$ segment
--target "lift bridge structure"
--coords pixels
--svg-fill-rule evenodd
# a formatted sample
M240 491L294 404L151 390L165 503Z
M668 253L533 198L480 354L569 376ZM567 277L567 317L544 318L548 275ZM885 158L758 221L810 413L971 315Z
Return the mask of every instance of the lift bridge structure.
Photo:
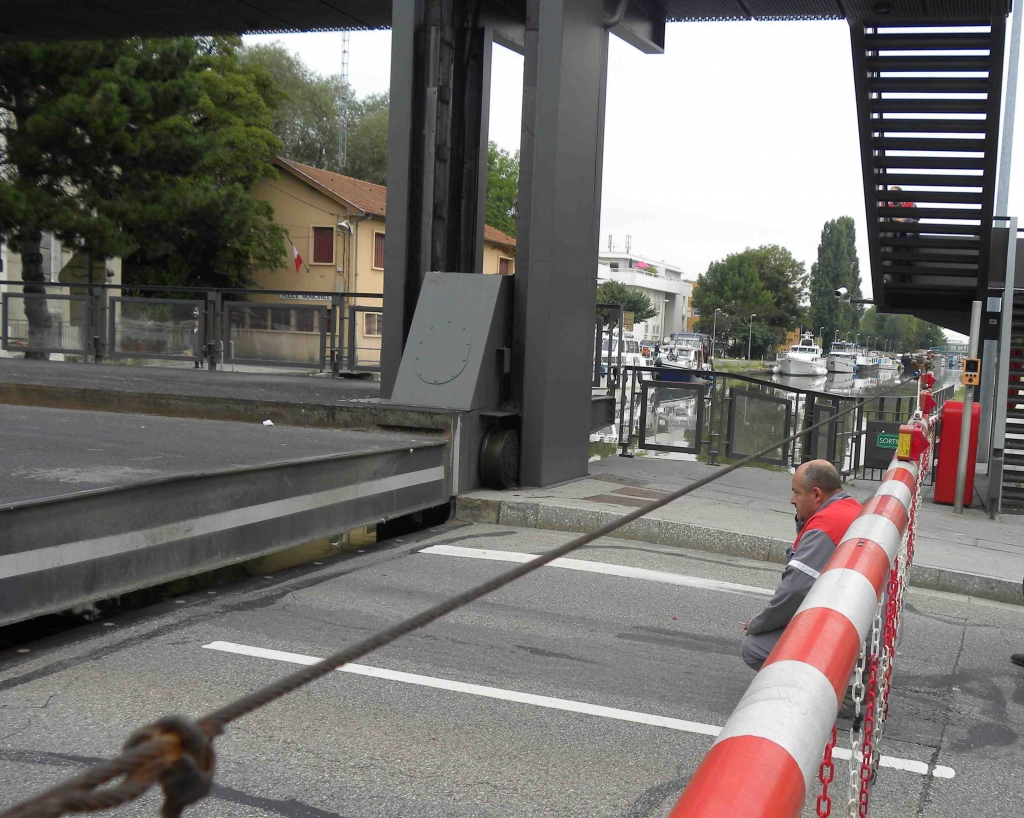
M1022 299L1015 318L999 304L1005 287L1012 294L1014 259L1008 227L995 208L1008 0L202 0L6 0L0 36L9 41L391 28L392 36L382 379L383 407L406 413L448 417L446 447L436 490L415 495L417 508L490 483L546 486L586 475L590 432L613 422L613 398L592 396L596 267L598 253L609 36L617 36L647 54L663 52L667 22L845 19L850 29L874 301L880 312L906 313L967 333L974 299L987 304L982 340L996 341L1009 321L1024 322ZM482 276L491 56L495 42L525 55L516 276ZM998 457L1024 465L1024 435L1008 434ZM1024 433L1024 411L1012 408L991 422ZM367 514L327 520L337 531ZM1019 396L1020 377L1000 386ZM914 202L916 221L900 220ZM403 513L401 503L374 516Z

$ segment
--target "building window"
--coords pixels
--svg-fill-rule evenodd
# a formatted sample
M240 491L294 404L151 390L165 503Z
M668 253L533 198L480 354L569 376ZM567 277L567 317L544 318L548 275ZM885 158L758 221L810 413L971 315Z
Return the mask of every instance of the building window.
M312 234L313 243L312 264L334 264L334 228L328 227L312 227Z
M374 232L373 260L372 265L373 269L384 270L385 241L385 234L380 232Z
M611 270L618 270L619 268L619 262L615 261L617 262L610 262L609 266Z
M382 334L382 314L366 312L364 315L364 336L371 337L380 337ZM381 236L383 239L383 234L376 234Z
M499 275L508 276L514 274L514 264L512 258L500 257L498 261L498 269Z
M272 308L270 311L271 322L269 327L274 330L289 330L292 328L291 319L291 310L287 308Z

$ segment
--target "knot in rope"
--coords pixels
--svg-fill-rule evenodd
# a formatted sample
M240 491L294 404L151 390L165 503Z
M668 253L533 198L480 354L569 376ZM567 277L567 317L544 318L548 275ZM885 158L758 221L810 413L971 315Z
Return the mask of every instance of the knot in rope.
M172 715L163 718L137 731L129 738L124 747L125 753L147 743L169 738L174 739L172 752L177 756L169 764L165 761L162 770L157 777L164 794L164 802L161 812L162 818L178 818L187 806L200 800L208 794L212 785L215 767L215 756L211 739L192 721L181 715Z

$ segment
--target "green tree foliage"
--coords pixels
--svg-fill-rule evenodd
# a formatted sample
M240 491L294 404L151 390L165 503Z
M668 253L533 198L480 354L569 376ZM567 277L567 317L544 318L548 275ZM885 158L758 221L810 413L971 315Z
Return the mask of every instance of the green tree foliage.
M879 341L872 341L872 347L879 349L888 349L897 352L912 352L918 349L925 349L946 344L945 336L940 327L908 315L899 315L879 314L873 306L868 308L861 322L859 332L863 341L869 336Z
M633 320L638 323L646 321L658 314L658 310L647 295L638 289L628 287L620 282L612 281L605 281L597 289L597 304L619 304L623 306L624 310L634 312ZM604 315L606 322L611 313Z
M338 156L339 131L342 109L346 108L353 123L358 120L359 108L348 85L342 81L340 75L323 77L307 68L303 62L294 56L279 42L247 46L241 53L242 65L261 68L270 75L279 98L274 110L273 132L281 141L283 154L293 160L328 170L339 171Z
M716 332L716 341L723 344L736 356L746 356L751 313L756 315L753 330L755 355L770 354L782 342L789 331L800 326L805 317L801 306L806 290L806 272L803 263L796 261L788 250L776 245L765 245L729 255L723 260L713 262L698 279L699 286L694 293L693 305L702 314L696 328L707 333ZM715 309L721 310L716 320Z
M6 44L0 47L0 109L5 114L2 135L6 148L0 186L0 233L27 254L27 279L42 280L31 249L38 253L38 230L50 230L68 244L88 251L90 259L122 255L124 283L149 283L229 285L249 283L253 267L278 266L284 254L280 228L272 224L272 208L247 196L247 190L260 179L275 175L271 160L281 145L272 133L271 105L278 99L268 73L240 65L238 38L182 38L171 40L134 40L98 43Z
M488 149L486 223L500 230L510 236L515 237L517 228L517 213L519 177L519 150L512 154L500 148L493 142L489 142Z
M838 330L840 339L848 333L852 336L857 332L863 308L857 305L840 304L834 296L834 292L841 287L846 287L853 298L861 298L860 272L855 243L855 225L852 217L844 216L826 223L823 228L816 262L812 265L810 280L810 313L811 325L817 334L819 327L824 327L823 339L825 348Z
M376 184L385 185L387 180L387 155L389 116L389 95L385 93L368 96L354 105L350 121L348 140L347 162L343 172L347 175Z

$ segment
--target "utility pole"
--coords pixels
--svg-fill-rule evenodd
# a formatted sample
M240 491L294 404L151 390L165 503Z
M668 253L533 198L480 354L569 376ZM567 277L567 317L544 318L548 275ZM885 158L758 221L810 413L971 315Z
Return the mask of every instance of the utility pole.
M348 95L349 91L349 58L350 36L349 31L343 31L341 45L341 70L340 74L341 86L341 98L339 102L339 119L337 157L338 170L343 173L347 160Z

